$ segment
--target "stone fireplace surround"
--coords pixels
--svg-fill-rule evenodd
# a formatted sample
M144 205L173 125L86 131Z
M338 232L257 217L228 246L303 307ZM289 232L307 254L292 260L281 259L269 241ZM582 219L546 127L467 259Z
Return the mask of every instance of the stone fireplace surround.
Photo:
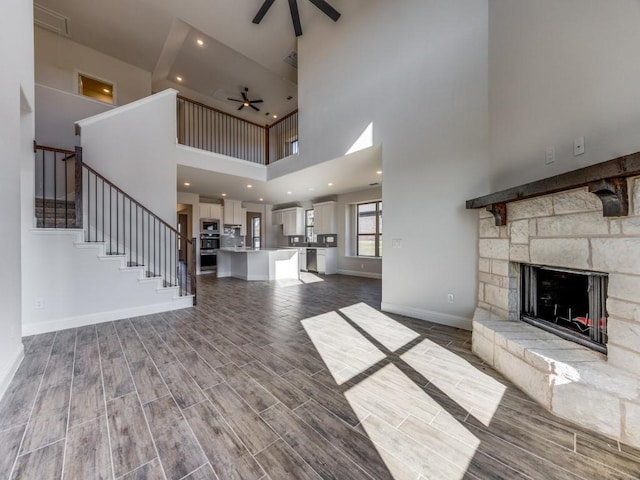
M626 178L629 201L629 216L603 217L603 204L597 196L584 187L507 203L505 226L495 226L494 215L482 209L479 215L478 305L473 318L473 352L516 384L529 395L552 412L563 418L634 447L640 447L640 177ZM608 317L608 352L606 356L520 321L519 268L522 263L604 272L609 275L607 305Z

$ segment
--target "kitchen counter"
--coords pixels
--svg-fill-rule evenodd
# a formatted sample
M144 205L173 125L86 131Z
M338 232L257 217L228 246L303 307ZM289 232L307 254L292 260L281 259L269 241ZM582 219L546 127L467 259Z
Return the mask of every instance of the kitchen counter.
M217 265L217 277L232 277L248 281L263 281L299 279L298 254L298 249L272 248L255 249L244 247L222 248L218 250Z

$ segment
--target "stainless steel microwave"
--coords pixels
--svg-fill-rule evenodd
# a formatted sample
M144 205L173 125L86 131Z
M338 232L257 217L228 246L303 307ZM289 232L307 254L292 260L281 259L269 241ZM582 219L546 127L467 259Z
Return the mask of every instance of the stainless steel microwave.
M201 219L201 226L200 233L216 234L220 234L220 221L216 219Z

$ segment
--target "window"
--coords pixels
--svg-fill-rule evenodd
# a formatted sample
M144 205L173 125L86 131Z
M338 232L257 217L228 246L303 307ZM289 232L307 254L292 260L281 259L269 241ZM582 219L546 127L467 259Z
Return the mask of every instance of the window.
M305 221L305 234L307 242L315 242L314 225L314 209L310 209L306 210Z
M292 140L289 145L289 155L299 154L298 153L298 140L296 139L294 140Z
M357 251L357 256L378 257L382 257L382 201L378 201L356 205Z
M106 103L113 104L114 102L114 85L94 78L89 77L83 74L78 74L78 90L80 94Z
M260 234L261 228L260 224L261 222L261 216L255 216L251 218L251 229L252 247L255 249L261 249L261 239Z

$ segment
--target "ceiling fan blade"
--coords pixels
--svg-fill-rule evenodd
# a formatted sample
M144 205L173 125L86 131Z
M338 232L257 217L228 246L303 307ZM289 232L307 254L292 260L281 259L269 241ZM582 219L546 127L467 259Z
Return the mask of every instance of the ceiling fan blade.
M297 37L302 35L302 29L298 9L297 0L289 0L289 4L291 13L292 20L295 34Z
M252 22L255 24L259 24L275 1L276 0L265 0L256 15L253 19Z
M243 92L245 91L241 92L241 94L244 100L244 102L248 102L249 101L247 96L245 92Z
M248 102L253 103L263 103L263 100L261 99L257 99L259 100L251 100Z
M243 100L236 99L228 97L227 100L243 103Z
M340 18L341 14L336 10L327 2L324 0L309 0L313 4L335 22Z
M250 104L250 107L256 111L260 111L260 109L256 107L252 104Z
M244 108L244 104L245 103L241 104L237 110L239 111L243 109Z

